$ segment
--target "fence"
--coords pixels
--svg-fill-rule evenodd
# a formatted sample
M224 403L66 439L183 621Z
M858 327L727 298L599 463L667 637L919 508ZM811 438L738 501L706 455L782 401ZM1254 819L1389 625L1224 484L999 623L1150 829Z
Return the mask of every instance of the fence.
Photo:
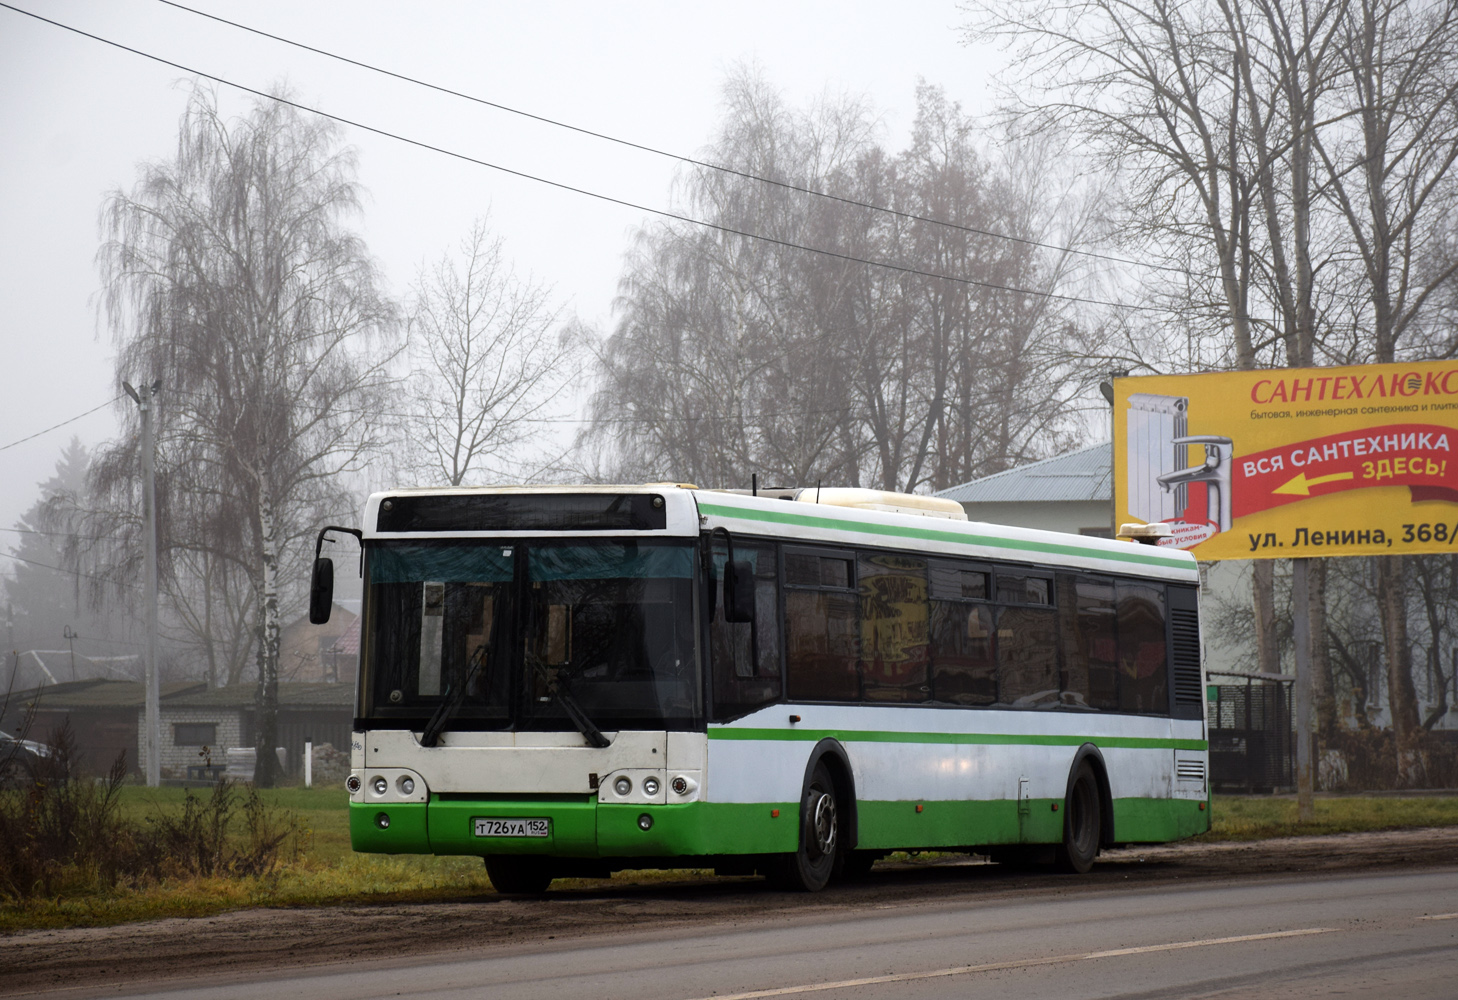
M1289 790L1295 785L1295 746L1293 736L1291 695L1293 676L1236 672L1208 673L1209 731L1211 788L1216 791L1256 793Z

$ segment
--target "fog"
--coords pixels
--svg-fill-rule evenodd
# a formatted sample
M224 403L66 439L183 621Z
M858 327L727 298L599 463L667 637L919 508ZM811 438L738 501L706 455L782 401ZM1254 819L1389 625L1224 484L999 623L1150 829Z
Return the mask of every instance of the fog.
M891 20L884 5L865 3L738 4L713 10L659 2L610 9L590 4L436 4L406 8L383 3L199 3L198 8L256 28L536 114L670 151L693 154L707 141L719 111L721 82L735 65L753 64L794 103L808 102L823 92L864 94L881 110L887 138L899 143L908 130L918 78L941 85L968 109L984 109L996 51L968 49L958 40L956 7L946 2L902 3ZM0 304L0 445L6 445L104 404L119 394L112 363L114 344L97 317L97 214L105 192L133 185L138 163L172 154L190 74L10 11L0 12ZM84 31L256 89L285 83L299 102L368 126L644 206L667 208L678 164L673 162L433 92L253 35L152 0L99 3L32 3L20 6ZM381 262L393 291L402 293L421 265L458 241L474 217L487 214L519 268L552 285L570 313L603 330L609 321L623 252L645 213L505 174L350 127L369 201L355 224ZM118 433L117 410L107 407L0 452L0 528L8 529L30 504L73 433L90 448ZM220 86L224 108L241 108L250 97ZM19 537L0 531L0 553Z

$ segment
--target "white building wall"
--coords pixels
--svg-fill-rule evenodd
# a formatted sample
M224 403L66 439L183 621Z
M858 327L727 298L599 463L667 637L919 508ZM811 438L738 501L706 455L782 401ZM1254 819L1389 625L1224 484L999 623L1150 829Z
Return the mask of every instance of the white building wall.
M1112 507L1110 501L1099 501L988 502L963 503L969 520L1047 530L1070 532L1075 534L1094 529L1111 531Z
M241 715L234 709L211 707L170 707L164 704L160 710L159 752L162 777L186 777L186 768L191 765L199 765L206 762L200 754L202 748L197 746L177 746L174 740L175 732L174 726L178 723L211 723L215 725L215 743L210 746L212 763L221 766L226 764L226 749L231 746L238 746L241 739ZM145 712L138 712L140 770L145 774L147 766L147 742L145 736Z

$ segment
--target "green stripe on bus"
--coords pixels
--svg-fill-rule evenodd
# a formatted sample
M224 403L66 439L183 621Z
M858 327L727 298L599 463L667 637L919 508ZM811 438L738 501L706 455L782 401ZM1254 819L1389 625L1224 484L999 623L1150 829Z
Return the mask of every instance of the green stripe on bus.
M574 858L613 857L617 858L781 853L795 850L799 834L799 802L648 804L603 804L587 793L575 802L488 798L394 804L349 803L353 849L361 852L451 855L526 854ZM1063 814L1051 808L1060 798L979 800L858 800L859 847L871 849L926 849L1059 841L1062 835ZM1114 833L1116 842L1162 842L1205 832L1211 821L1207 803L1192 799L1118 798L1113 800ZM545 838L495 838L475 836L474 819L482 816L543 817L551 819L551 834ZM379 829L375 819L383 811L392 817L388 829ZM655 819L649 830L643 830L637 820L645 811Z
M744 728L711 728L708 732L708 739L729 740L815 742L825 738L834 738L846 742L972 745L1077 746L1090 743L1102 748L1206 750L1208 745L1204 740L1187 739L1064 735L956 733L796 729Z
M757 510L699 502L699 512L729 518L762 521L867 534L920 539L958 544L981 545L998 548L1065 556L1078 556L1154 566L1166 569L1194 569L1191 563L1139 550L1146 547L1130 544L1128 552L1095 551L1085 547L934 530L924 528L867 523L834 519L785 511Z

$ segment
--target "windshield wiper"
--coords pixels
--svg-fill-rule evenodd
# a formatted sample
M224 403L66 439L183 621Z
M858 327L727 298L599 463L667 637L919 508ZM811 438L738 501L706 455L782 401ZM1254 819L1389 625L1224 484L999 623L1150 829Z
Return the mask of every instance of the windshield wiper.
M562 708L575 727L591 746L598 748L606 748L612 743L591 720L571 693L568 677L564 671L558 670L554 675L550 673L539 663L533 661L533 666L546 683L547 691Z
M442 702L428 722L421 736L420 744L425 747L435 747L448 721L458 709L485 661L487 644L477 646L471 657L466 674L458 686L454 681L448 685Z

